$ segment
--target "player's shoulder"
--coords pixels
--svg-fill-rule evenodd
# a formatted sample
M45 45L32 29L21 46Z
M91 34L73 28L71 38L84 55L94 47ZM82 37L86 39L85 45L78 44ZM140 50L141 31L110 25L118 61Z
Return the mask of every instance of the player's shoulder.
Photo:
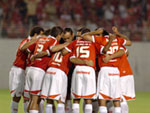
M46 38L50 41L48 42L53 42L57 44L59 44L59 41L54 37L50 35Z
M78 40L73 40L72 43L77 43Z
M29 38L27 38L23 39L20 43L20 45L22 45L29 41Z
M30 39L26 38L22 40L21 43L24 42L30 41L28 40Z
M51 39L46 36L41 36L37 41L37 42L40 41L49 41Z
M53 40L58 40L56 38L50 35L48 36L47 37L47 38Z
M73 40L70 44L70 45L74 45L78 43L78 40Z
M120 41L126 40L121 37L117 36L116 36L116 39Z

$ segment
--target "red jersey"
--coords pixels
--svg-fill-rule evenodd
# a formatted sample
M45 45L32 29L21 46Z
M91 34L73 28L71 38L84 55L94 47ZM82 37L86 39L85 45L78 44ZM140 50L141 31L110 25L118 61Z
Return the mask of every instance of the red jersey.
M102 53L104 47L108 42L109 38L107 37L99 37L101 38L97 37L94 37L96 43L97 41L98 43L94 45L96 45L96 49L99 54L98 61L99 67L109 66L110 67L118 67L118 66L120 62L120 58L116 58L111 60L107 63L104 63L102 59L103 58L106 56ZM122 38L116 37L116 39L112 41L112 43L109 49L106 54L112 55L113 54L118 51L118 50L123 49L122 46L123 45L126 43L126 40Z
M120 73L120 77L129 75L133 75L132 69L131 68L127 57L125 53L121 58L121 64L120 62L118 69L119 67ZM125 50L127 49L124 47L122 47L126 49Z
M31 58L34 53L35 48L36 44L36 41L34 44L30 45L27 49L27 50L29 53L28 52L27 62L26 66L30 66L31 64Z
M69 60L70 56L71 53L67 54L63 56L62 54L61 56L61 52L56 52L56 53L52 55L51 59L48 65L48 67L54 67L60 69L66 73L67 76L69 71L69 70L71 66L71 64Z
M23 40L20 44L17 51L16 58L13 64L13 65L21 68L25 70L26 66L26 60L28 55L26 54L28 53L23 52L20 50L21 48L25 43L29 41L29 38L27 38Z
M54 45L58 44L58 42L54 37L50 36L51 37L45 37L39 38L36 42L35 51L34 49L33 55L34 55L42 51L44 51L48 50L50 52L51 47L56 46ZM48 56L44 56L44 57L36 59L37 60L34 60L30 66L41 68L41 69L46 70L48 65L48 63L50 59L50 57ZM33 46L32 44L31 46Z
M94 65L93 66L94 69L96 69L95 58L96 60L96 52L94 43L93 43L89 41L80 40L76 40L74 41L66 47L65 46L66 50L68 50L70 53L71 51L74 55L74 57L79 58L83 60L92 60Z

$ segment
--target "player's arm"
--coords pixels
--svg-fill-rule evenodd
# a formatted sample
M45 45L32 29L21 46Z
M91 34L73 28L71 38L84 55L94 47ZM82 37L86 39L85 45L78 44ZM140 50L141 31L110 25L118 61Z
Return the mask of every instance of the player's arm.
M45 50L47 51L42 51L36 54L31 56L31 62L38 58L41 58L45 56L50 56L50 54L49 50Z
M65 55L69 53L69 52L65 47L61 52L62 55Z
M55 45L57 46L54 46L51 48L51 52L57 52L61 50L65 47L69 45L69 43L67 41L66 43Z
M125 46L131 46L132 43L127 36L119 32L117 27L113 26L115 27L112 27L113 32L120 37L121 37L126 40L126 42Z
M129 55L129 50L124 46L122 46L121 49L124 49L125 53L128 58Z
M129 51L127 49L126 54L127 58L129 55Z
M68 54L68 53L72 52L72 49L73 51L75 41L71 42L68 46L64 47L64 49L62 49L61 54L64 55Z
M111 45L113 40L115 39L115 35L114 35L110 33L109 34L109 41L108 42L104 47L102 51L102 53L106 54L109 49Z
M37 38L33 38L35 39L31 39L28 43L27 41L20 49L22 51L24 51L29 52L27 50L29 46L35 43L38 39Z
M94 42L93 39L92 35L93 37L93 35L102 34L103 33L103 29L99 28L101 29L99 29L95 31L86 33L82 35L82 37L84 40Z
M106 58L105 56L102 60L104 60L102 61L106 63L110 61L108 60L112 60L112 59L120 57L124 54L125 54L125 53L124 49L120 49L120 50L111 55L106 54Z
M86 65L93 66L93 61L91 60L83 60L79 58L73 57L74 58L70 58L70 62L72 62L74 64L81 64Z

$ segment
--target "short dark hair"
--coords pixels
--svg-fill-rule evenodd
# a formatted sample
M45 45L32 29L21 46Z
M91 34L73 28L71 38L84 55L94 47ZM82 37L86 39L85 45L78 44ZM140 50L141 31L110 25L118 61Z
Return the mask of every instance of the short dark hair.
M36 26L37 27L33 27L30 32L30 35L31 37L35 35L35 32L38 36L41 32L42 30L44 33L44 29L42 27Z
M46 31L45 29L44 35L49 36L47 35L51 35L51 29L47 29Z
M67 32L69 32L72 36L73 32L71 28L65 28L64 30L64 34Z
M84 28L85 30L85 27L81 27L81 28L77 30L77 32L81 32Z
M60 26L56 26L52 28L51 31L51 36L56 37L62 33L63 31L63 30Z
M82 28L81 34L83 34L91 31L89 30L91 29L85 28L83 30Z
M109 34L104 28L102 35L104 36L109 35Z
M110 35L109 34L104 28L100 27L99 27L94 30L99 30L97 29L102 28L103 30L102 36Z

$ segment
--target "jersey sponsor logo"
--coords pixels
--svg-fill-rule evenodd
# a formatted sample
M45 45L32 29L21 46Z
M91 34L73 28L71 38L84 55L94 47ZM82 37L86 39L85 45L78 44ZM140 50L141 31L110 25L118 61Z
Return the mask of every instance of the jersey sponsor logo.
M109 76L119 76L119 74L117 73L108 73Z
M80 74L90 74L90 72L82 71L78 71L75 73Z
M51 74L55 75L57 73L55 72L46 72L47 74Z

